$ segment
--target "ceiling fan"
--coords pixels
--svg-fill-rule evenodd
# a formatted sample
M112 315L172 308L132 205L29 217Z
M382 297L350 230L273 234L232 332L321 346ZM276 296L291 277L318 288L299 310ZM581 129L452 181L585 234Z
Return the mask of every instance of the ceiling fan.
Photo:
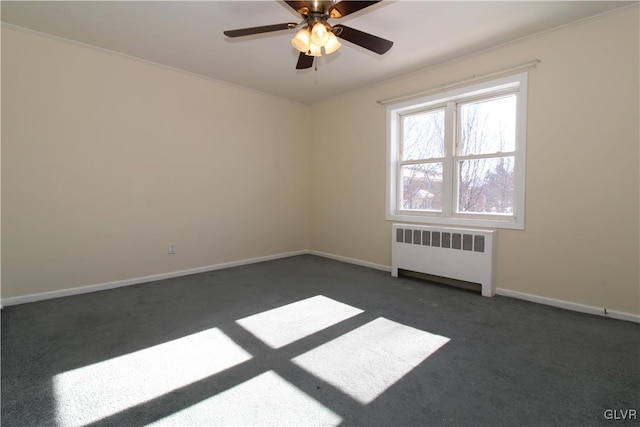
M377 3L382 0L372 1L322 1L310 0L308 1L284 1L288 5L301 15L303 19L300 23L284 23L224 31L225 35L229 37L238 37L290 29L301 28L292 40L292 44L300 53L297 64L295 69L304 69L311 68L315 57L321 56L323 50L326 55L336 51L341 45L337 38L345 40L381 55L387 52L392 47L393 42L376 36L341 24L331 26L327 21L332 18L337 19L358 11Z

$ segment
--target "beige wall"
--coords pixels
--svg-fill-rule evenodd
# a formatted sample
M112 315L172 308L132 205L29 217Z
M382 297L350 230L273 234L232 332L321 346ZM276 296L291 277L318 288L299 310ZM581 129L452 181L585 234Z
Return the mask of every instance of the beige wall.
M308 145L302 124L308 113L306 106L207 80L105 52L2 27L2 298L6 298L183 270L227 262L306 249ZM166 254L169 241L177 244L177 255Z
M526 231L499 231L498 284L500 288L640 315L639 244L640 175L638 7L537 36L319 103L309 107L98 51L3 27L2 33L2 298L108 282L305 249L309 249L384 265L390 265L390 223L384 219L386 111L376 100L402 95L538 58L543 62L529 74L529 93ZM330 124L310 142L304 128L310 113L316 122ZM167 243L176 242L178 254L168 256Z
M432 88L444 83L538 59L543 62L529 75L527 161L526 231L499 230L498 287L514 291L636 314L640 313L639 250L639 34L638 11L637 7L540 35L313 105L311 112L317 122L331 124L326 136L315 138L310 149L311 159L310 246L315 250L386 265L390 264L390 222L385 220L385 109L375 101Z

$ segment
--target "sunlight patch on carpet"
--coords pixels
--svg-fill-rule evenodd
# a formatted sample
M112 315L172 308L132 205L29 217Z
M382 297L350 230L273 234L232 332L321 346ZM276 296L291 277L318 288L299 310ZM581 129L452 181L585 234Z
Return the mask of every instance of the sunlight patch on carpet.
M236 321L241 326L272 348L276 349L282 347L363 312L359 309L324 296L319 295L313 297L250 316Z
M292 362L319 378L334 386L363 404L367 404L371 402L442 346L448 342L449 338L433 334L382 318L378 318L352 331L294 358Z
M137 405L158 397L251 359L253 357L217 328L213 328L158 345L56 375L53 379L58 424L67 426L88 424L120 412Z
M334 426L339 424L343 419L318 402L272 371L268 371L228 390L166 417L149 425L162 427L171 426Z

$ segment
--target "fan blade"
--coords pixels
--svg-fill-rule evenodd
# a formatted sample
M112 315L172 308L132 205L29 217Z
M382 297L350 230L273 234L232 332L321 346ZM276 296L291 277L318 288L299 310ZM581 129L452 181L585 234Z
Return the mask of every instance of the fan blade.
M287 4L297 12L305 16L306 16L310 13L311 9L310 4L306 1L285 1L286 5Z
M255 27L240 29L224 31L224 34L229 37L237 37L270 32L289 29L296 27L298 25L295 23L283 23L281 24L277 24Z
M296 69L304 69L311 68L313 64L314 58L313 56L305 55L307 54L301 52L299 56L298 61L296 67Z
M381 0L375 1L341 1L334 5L329 8L329 14L331 18L340 18L365 8L377 3L381 1Z
M368 33L364 32L339 24L333 27L334 29L338 28L341 31L335 31L336 36L381 55L385 53L393 46L393 42L373 35Z

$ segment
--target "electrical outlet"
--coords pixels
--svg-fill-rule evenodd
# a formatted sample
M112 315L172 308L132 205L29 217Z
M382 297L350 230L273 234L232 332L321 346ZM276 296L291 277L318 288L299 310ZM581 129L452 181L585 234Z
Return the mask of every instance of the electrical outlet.
M168 254L176 254L176 248L175 243L169 243L168 246Z

